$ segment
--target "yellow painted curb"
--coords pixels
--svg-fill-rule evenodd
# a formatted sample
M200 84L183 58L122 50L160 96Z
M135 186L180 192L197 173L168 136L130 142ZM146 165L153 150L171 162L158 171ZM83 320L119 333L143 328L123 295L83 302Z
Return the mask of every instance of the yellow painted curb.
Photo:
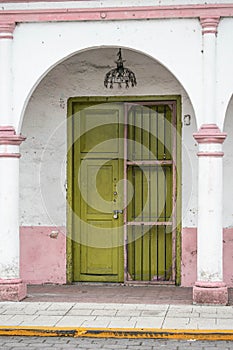
M80 328L70 327L45 327L29 326L25 327L15 326L0 326L0 336L16 336L59 337L77 337L110 338L126 338L149 339L159 339L200 340L233 340L233 330L199 330L175 329L133 328L86 328L78 327Z

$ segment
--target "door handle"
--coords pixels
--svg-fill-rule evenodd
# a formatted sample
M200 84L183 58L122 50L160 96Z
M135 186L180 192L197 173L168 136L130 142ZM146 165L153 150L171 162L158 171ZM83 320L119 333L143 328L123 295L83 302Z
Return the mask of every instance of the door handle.
M119 212L121 215L123 212L123 210L114 210L113 213L113 218L115 219L119 218L118 217Z

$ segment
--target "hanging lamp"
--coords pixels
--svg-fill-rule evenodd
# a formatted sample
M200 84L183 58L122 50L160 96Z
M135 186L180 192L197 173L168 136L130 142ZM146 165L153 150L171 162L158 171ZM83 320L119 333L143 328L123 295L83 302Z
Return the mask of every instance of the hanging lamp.
M118 88L122 88L125 84L125 88L133 87L137 85L137 83L135 75L131 70L125 67L124 66L124 62L126 61L122 59L121 47L119 50L117 54L118 58L115 62L117 65L117 67L110 70L105 76L104 82L104 86L111 89L114 87L114 83L118 85Z

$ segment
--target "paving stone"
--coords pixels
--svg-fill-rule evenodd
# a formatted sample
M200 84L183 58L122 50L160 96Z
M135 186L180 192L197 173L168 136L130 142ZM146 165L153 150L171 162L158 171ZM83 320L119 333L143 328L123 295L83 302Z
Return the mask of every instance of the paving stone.
M85 320L82 325L82 327L92 327L90 328L95 327L93 328L102 327L109 327L109 325L112 319L111 317L106 317L103 316L99 317L94 319L96 320Z
M24 320L28 320L25 322L29 325L30 322L34 322L33 321L36 317L36 315L11 315L11 318L3 322L1 322L1 325L6 326L17 326L21 325L24 321Z
M93 309L91 310L98 309L104 309L105 306L109 308L110 307L112 307L108 305L110 304L100 303L75 303L73 307L72 306L72 310L77 309Z
M64 337L46 337L46 343L52 343L56 344L57 341L60 345L61 343L63 344L67 344L71 341L68 339L72 339L74 338Z
M5 313L7 309L5 308L0 308L0 315Z
M104 349L108 349L109 350L109 349L113 350L114 349L118 349L119 350L119 344L114 344L116 345L112 344L104 344ZM129 345L126 347L129 348ZM100 343L99 346L101 345ZM137 344L136 346L138 346ZM134 348L135 350L135 347Z
M167 311L169 307L169 305L167 304L161 304L163 305L159 304L137 304L137 309L142 310L158 310Z
M59 311L61 310L66 311L70 310L75 304L75 303L68 302L68 303L63 302L61 303L51 303L51 305L49 306L47 310L50 311L55 311L53 310Z
M136 328L161 328L163 323L164 319L163 317L142 317L138 318L134 317L136 318L132 318L136 323Z
M34 308L30 308L26 307L27 308L20 309L16 309L16 310L12 308L10 309L5 310L4 314L11 315L32 315L36 313L37 311L38 310Z
M217 319L216 322L217 326L221 328L218 329L227 329L232 330L233 328L233 319Z
M148 316L153 317L151 316L156 317L164 317L166 315L166 311L156 310L142 310L141 312L141 316L143 317Z
M119 317L127 315L128 316L133 316L137 317L141 316L142 311L140 310L135 310L131 309L133 310L117 310L116 316Z
M201 319L190 319L189 325L189 328L198 329L216 329L216 319L211 319L209 318L203 319L199 318Z
M60 319L56 324L56 327L65 327L65 326L69 327L71 326L76 327L80 327L84 322L89 320L90 321L94 321L96 317L96 316L88 316L83 315L85 316L65 316Z
M4 347L8 348L11 347L16 347L19 348L17 347L22 347L23 344L22 343L14 342L5 342L4 345ZM25 344L24 347L27 347L28 345L29 344Z
M46 310L37 310L35 314L37 317L40 316L65 316L63 315L68 313L66 311L58 310L54 310L50 311Z
M38 337L32 336L28 337L24 336L6 336L2 337L9 340L8 341L11 339L19 342L30 343L37 341L38 342L42 342L40 343L46 342L44 341L51 338L47 337ZM0 343L1 341L1 336L0 338Z
M172 318L166 317L162 327L164 330L165 328L170 329L183 329L181 328L187 329L189 326L189 318Z
M76 316L85 315L92 315L90 314L94 311L91 309L75 309L73 308L67 312L66 315L67 316L78 315Z
M44 348L49 346L48 345L46 342L43 342L35 341L27 344L29 348L31 345L37 348L44 349ZM24 343L25 345L25 342Z
M24 347L20 346L16 346L15 348L15 346L11 348L7 348L7 350L17 350L15 349L20 350L22 350L29 349L29 347L22 346ZM30 350L33 350L37 348L34 348L34 349L31 347L30 346ZM3 347L2 349L4 349Z
M142 346L143 344L143 339L129 339L128 345L137 346ZM126 343L124 340L124 345Z
M39 302L35 303L33 302L29 302L31 303L26 303L24 304L26 308L27 307L32 309L41 310L46 310L53 304L50 302Z
M108 326L110 328L134 328L136 324L136 322L135 318L132 318L130 319L126 317L113 317Z
M227 312L216 313L218 314L214 317L221 319L233 319L233 314L232 312L230 313L226 311Z
M198 318L200 317L200 313L196 312L179 312L172 310L171 311L169 310L166 315L166 317L171 318Z
M70 345L72 344L58 344L53 347L56 349L61 349L68 350L73 347L74 347L78 346L74 344ZM79 343L78 348L84 347L87 347L87 345L85 345L80 344ZM42 348L43 350L45 349L43 348Z
M158 348L153 348L155 347L147 345L145 346L140 346L140 348L138 348L132 345L129 345L127 348L127 349L132 350L137 350L135 349L140 350L138 349L143 350L151 350L155 349L158 350Z
M100 316L115 316L117 312L117 310L111 310L105 309L103 310L93 310L91 314L91 315Z
M28 306L28 302L26 305L22 302L21 303L15 302L2 302L1 301L0 306L5 308L8 309L16 309L14 310L18 309L19 310L24 308Z
M35 347L33 343L29 345L27 349L30 350L28 349L32 350L36 350L41 349L39 347ZM51 347L52 346L46 346L48 347L43 347L43 350L52 350ZM63 349L61 348L54 348L57 350ZM18 349L11 349L14 350L20 350Z
M224 311L228 311L228 310L233 312L233 306L231 305L232 306L228 306L230 305L226 306L219 305L217 306L216 307L217 314L219 311L221 314L222 310L224 313Z
M124 309L124 308L127 309L131 309L132 306L134 306L135 309L135 307L136 306L128 304L112 303L107 303L104 305L105 304L101 304L103 305L103 309L113 310Z
M193 312L195 310L196 312L195 307L194 305L169 305L168 307L169 311L174 310L178 312ZM199 312L198 309L197 312Z
M0 315L0 325L5 325L5 322L9 320L14 316L12 315Z
M197 305L193 305L193 311L206 313L210 313L215 314L217 313L217 309L216 306L207 306Z
M217 314L215 313L209 313L203 312L205 313L200 312L200 314L199 318L202 319L213 319L217 318ZM190 317L192 317L191 315Z
M55 326L58 321L63 317L61 316L52 316L54 315L46 316L43 315L39 316L37 314L36 318L34 317L33 319L29 320L28 317L23 320L20 325L23 326L45 326L43 327L50 326Z

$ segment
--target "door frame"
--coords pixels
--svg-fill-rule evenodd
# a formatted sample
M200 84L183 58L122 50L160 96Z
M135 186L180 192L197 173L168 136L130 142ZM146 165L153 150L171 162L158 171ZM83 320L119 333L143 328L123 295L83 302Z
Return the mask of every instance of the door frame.
M72 219L73 195L74 191L73 178L73 137L72 118L68 118L73 115L73 104L79 102L80 104L91 105L103 103L126 102L130 103L147 102L171 101L176 103L176 120L177 134L179 135L179 139L181 140L182 134L181 109L181 95L165 95L159 96L157 95L153 96L114 96L108 97L104 96L90 97L72 97L68 99L67 106L67 204L66 209L67 207L66 244L66 275L67 283L73 283L73 263L72 234L73 230ZM182 170L181 166L182 146L181 142L177 142L176 155L176 163L180 176L177 176L176 183L177 194L176 211L177 224L176 233L176 245L175 249L176 253L175 262L175 284L180 286L181 280L181 230L182 226L181 219L181 178Z

